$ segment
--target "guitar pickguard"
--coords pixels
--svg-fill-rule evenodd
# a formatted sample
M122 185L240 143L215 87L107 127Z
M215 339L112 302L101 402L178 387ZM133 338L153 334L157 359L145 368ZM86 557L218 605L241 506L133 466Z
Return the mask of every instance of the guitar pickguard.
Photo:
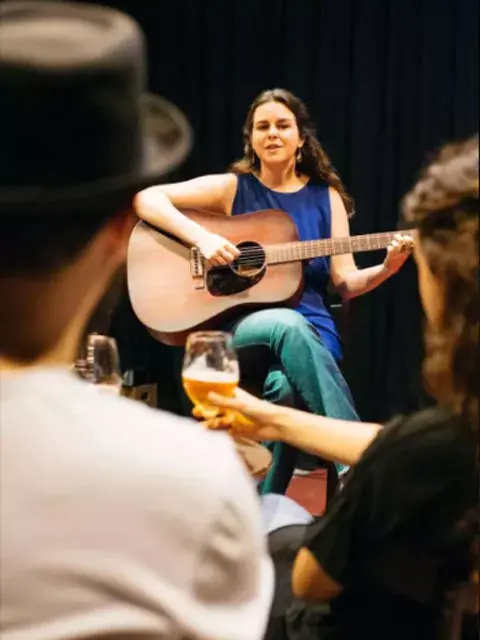
M224 296L229 296L243 292L251 288L261 281L265 275L266 271L266 258L264 249L258 243L252 242L242 242L236 246L241 252L240 256L230 265L223 267L216 267L210 268L207 272L205 280L206 287L210 294L215 297Z

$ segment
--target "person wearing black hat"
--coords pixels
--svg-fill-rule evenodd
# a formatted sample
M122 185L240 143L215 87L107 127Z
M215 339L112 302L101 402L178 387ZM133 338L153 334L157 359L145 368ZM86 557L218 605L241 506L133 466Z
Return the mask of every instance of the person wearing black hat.
M0 297L1 559L1 633L3 640L67 640L71 638L189 638L242 640L262 638L271 598L273 575L262 535L259 508L254 487L228 436L207 432L193 422L162 413L127 399L103 395L69 371L90 315L124 260L129 236L135 222L130 203L137 191L172 173L188 155L192 138L187 120L177 108L161 98L144 94L145 62L143 35L135 22L126 15L106 7L65 2L6 2L0 3Z

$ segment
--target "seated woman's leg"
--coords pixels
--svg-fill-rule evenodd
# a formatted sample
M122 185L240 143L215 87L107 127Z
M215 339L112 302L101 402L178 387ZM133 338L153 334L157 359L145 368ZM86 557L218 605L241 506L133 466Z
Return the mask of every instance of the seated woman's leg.
M252 313L239 321L233 326L234 344L239 354L254 347L266 347L282 368L291 385L311 412L345 420L359 420L350 391L338 366L333 357L323 344L316 330L296 311L289 309L269 309Z
M234 341L241 363L247 361L247 368L260 367L265 359L272 359L282 368L269 370L261 396L275 403L305 409L318 414L346 420L359 420L349 388L335 360L323 344L317 332L299 313L289 309L270 309L253 313L233 325ZM261 487L261 493L275 492L284 493L293 474L298 452L282 443L277 443L273 449L274 457L272 469ZM338 475L348 468L339 463L329 469L329 495L335 490Z
M269 442L265 443L272 453L273 457L271 466L265 478L259 487L259 492L263 495L271 493L280 494L284 494L287 489L294 472L298 451L297 449L283 442ZM280 365L273 365L269 370L264 382L262 397L270 402L284 406L295 406L294 390Z

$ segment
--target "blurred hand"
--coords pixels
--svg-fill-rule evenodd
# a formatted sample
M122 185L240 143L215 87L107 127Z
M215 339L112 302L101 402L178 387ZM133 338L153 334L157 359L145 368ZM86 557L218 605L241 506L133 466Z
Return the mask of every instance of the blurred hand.
M210 266L224 266L229 264L235 260L240 254L240 252L235 245L226 239L216 234L209 232L205 232L199 239L196 244L202 255L208 262Z
M385 268L392 274L396 273L403 265L412 253L414 242L413 238L408 235L397 234L387 248L387 255L384 261Z
M195 417L203 420L206 427L215 430L227 430L233 435L237 435L259 441L280 439L281 409L276 405L257 398L241 389L237 389L235 397L227 397L211 392L208 396L208 401L211 406L207 408L195 407L192 413Z

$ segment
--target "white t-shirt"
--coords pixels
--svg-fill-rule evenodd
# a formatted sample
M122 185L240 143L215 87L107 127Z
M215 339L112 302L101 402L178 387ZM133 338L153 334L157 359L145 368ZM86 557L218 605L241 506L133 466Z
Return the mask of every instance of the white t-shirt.
M135 401L110 396L62 369L40 369L0 375L0 412L1 454L0 477L1 611L0 633L2 640L67 640L82 638L163 639L246 640L263 638L273 589L273 570L266 551L259 504L253 483L227 435L207 432L194 422L149 408Z

